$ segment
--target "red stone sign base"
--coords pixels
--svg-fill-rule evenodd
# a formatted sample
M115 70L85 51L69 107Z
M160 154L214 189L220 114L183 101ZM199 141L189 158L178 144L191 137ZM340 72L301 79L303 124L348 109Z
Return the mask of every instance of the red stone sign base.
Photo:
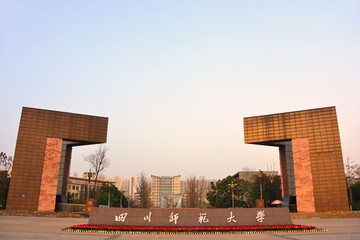
M289 210L288 208L246 208L224 209L193 209L171 208L149 208L145 209L135 208L98 208L94 207L91 211L89 222L88 224L95 225L131 226L154 226L184 227L231 226L252 226L275 225L291 225L292 221Z

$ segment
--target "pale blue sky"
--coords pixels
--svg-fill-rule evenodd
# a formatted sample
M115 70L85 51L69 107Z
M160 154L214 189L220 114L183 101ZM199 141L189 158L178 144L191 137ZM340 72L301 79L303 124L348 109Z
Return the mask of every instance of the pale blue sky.
M0 151L6 151L10 156L14 153L20 114L23 106L109 117L108 140L109 157L112 163L105 175L128 177L144 171L150 175L202 175L208 178L221 178L247 167L266 169L268 163L274 163L279 168L278 152L276 148L244 144L243 117L330 106L336 106L337 110L344 157L348 156L360 163L359 141L360 137L360 1L209 1L34 1L0 0L0 80L1 84L0 105ZM74 149L72 171L82 172L89 169L81 157L94 151L94 147L81 147Z

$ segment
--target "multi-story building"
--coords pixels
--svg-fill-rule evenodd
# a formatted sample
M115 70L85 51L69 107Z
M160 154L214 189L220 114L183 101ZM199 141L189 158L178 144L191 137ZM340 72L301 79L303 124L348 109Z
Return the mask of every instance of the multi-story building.
M116 177L110 178L110 179L116 183L119 190L123 192L123 194L129 197L134 199L135 198L137 183L137 176L133 176L129 178L131 179L123 178L121 181L121 178L117 176Z
M74 199L78 199L81 201L85 201L88 189L89 188L90 190L94 188L95 182L94 178L90 179L90 183L88 178L71 177L71 175L68 180L68 188L67 186L68 196ZM96 184L96 188L100 188L101 187L103 183L107 183L108 181L101 180L97 180Z
M129 179L124 178L122 181L121 186L121 190L125 192L123 193L127 196L129 196L129 188L130 184L128 183L130 183Z
M241 179L249 181L249 182L254 183L256 179L256 174L260 172L256 171L240 171L235 174L232 176L236 179ZM278 176L279 174L279 172L277 171L262 171L265 175L270 176Z
M111 182L121 191L122 191L124 195L132 199L136 199L137 176L133 176L128 179L124 178L123 180L120 176L115 176L107 179L104 175L100 175L97 180L97 187L101 187L103 183ZM93 189L94 185L94 177L91 178L90 183L88 178L87 178L86 174L82 174L82 177L77 177L77 173L75 171L73 176L69 176L68 189L68 196L74 199L85 200L87 193L87 187L89 183L90 189Z
M135 194L137 193L136 187L137 189L137 176L133 176L130 178L129 191L129 195L133 198L135 198Z
M180 182L180 175L171 177L169 176L160 176L162 177L151 175L151 196L152 206L155 207L181 207L181 203Z
M71 177L69 177L68 186L68 196L72 198L73 199L82 199L84 198L85 190L86 185L83 182L84 180L81 181L79 178Z
M115 176L108 179L108 180L115 183L113 184L120 190L122 190L122 183L121 179L122 181L121 177L117 176Z

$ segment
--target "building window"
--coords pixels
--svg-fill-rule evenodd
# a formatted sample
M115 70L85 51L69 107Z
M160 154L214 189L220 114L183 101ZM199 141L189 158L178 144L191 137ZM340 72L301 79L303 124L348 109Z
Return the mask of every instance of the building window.
M79 190L79 186L76 186L76 190Z
M75 186L72 186L72 189L75 190Z

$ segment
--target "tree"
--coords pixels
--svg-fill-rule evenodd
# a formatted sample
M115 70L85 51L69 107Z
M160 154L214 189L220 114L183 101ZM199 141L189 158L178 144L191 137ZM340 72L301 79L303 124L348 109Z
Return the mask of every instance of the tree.
M150 181L144 172L141 172L138 177L138 183L136 187L137 194L139 195L140 204L140 208L147 208L151 207L151 186Z
M194 175L192 175L187 178L185 188L185 192L186 200L184 203L185 207L188 207L193 208L198 207L201 205L202 201L206 195L207 191L208 190L206 185L205 178L202 176L198 178Z
M8 171L10 167L11 167L13 162L13 159L10 155L9 158L5 152L0 152L0 170L3 170Z
M360 166L356 163L353 160L352 162L350 157L347 157L346 162L344 167L345 169L346 181L349 194L349 198L350 210L352 210L353 200L352 192L352 188L353 180L360 175Z
M110 207L128 207L128 200L126 196L120 191L118 189L115 185L111 184L103 183L99 191L99 196L97 200L97 203L100 205L108 205L109 193L109 187L110 189Z
M249 193L251 184L247 181L242 179L237 180L232 177L233 176L229 176L216 182L211 184L211 190L207 194L207 198L211 205L216 208L228 208L232 206L233 196L234 193L234 207L247 207L247 201L249 197Z
M4 152L0 152L0 207L5 207L6 205L7 196L10 182L10 177L8 173L8 171L12 165L13 161L13 158L10 156L6 156L8 155Z
M90 163L90 165L94 170L95 176L94 183L95 189L96 187L97 179L99 175L100 171L101 172L110 165L110 160L106 158L106 154L107 150L103 145L100 145L98 149L95 153L88 155L90 156L84 157L84 160Z
M270 206L272 201L277 200L282 198L281 183L281 179L279 175L275 176L271 176L263 174L261 178L262 186L262 194L265 204L265 206ZM260 181L259 177L256 177L255 182L252 187L251 193L250 196L251 201L255 201L255 199L260 199L260 191L259 184L260 186Z
M352 210L355 211L355 210L358 211L360 210L360 182L356 183L351 185L351 189L353 200Z
M190 175L186 181L186 190L185 188L186 199L185 206L188 207L192 208L197 207L200 201L199 200L198 184L198 180L196 176L194 175L191 176Z

